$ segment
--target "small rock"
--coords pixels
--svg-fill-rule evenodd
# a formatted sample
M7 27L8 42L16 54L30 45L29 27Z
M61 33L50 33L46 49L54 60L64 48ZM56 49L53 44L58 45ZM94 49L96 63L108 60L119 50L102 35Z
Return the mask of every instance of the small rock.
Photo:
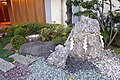
M4 48L4 49L9 50L10 50L14 49L11 43L8 43Z
M48 57L47 61L49 65L53 65L60 68L64 68L66 64L66 62L68 55L68 49L65 47L61 45L58 45L55 49L55 51Z

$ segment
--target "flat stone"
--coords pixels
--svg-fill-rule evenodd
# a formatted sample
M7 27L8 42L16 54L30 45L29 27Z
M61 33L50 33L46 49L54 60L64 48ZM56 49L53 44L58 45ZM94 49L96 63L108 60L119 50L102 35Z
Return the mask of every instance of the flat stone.
M0 80L7 80L4 76L0 75Z
M11 63L4 60L0 58L0 70L4 71L5 72L6 72L15 67L16 66Z
M10 57L14 59L15 61L21 63L19 64L23 64L27 66L28 66L34 62L35 61L37 60L31 59L29 58L16 53L16 54L9 56Z
M19 53L27 53L33 56L39 57L43 56L45 59L48 58L48 57L52 52L53 51L55 50L55 45L53 45L51 41L47 42L38 41L36 42L32 42L26 43L21 46L19 50Z

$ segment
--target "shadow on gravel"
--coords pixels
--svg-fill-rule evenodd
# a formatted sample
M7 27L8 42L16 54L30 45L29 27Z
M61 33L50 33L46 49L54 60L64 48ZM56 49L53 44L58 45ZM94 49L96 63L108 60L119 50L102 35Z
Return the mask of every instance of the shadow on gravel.
M93 63L88 61L89 60L76 59L72 57L68 57L66 63L66 65L65 70L66 70L71 73L74 73L80 70L82 71L87 70L93 69L99 73L100 73L100 71Z

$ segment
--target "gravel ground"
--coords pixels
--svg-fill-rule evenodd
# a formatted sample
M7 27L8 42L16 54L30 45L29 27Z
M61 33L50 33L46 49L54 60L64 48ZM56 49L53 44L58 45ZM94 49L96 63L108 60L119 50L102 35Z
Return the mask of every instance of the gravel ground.
M69 63L69 67L68 65L63 71L63 69L59 69L55 67L48 66L44 59L45 58L39 58L38 61L37 61L28 68L29 70L32 74L29 75L27 79L28 80L66 80L70 77L74 79L72 80L111 80L111 78L105 77L107 76L101 74L99 70L93 65L89 62L86 61L82 63L81 64L80 62L76 64L79 65L75 68L71 68L72 69L74 70L70 72L70 63L71 63L71 65L76 63L78 61L74 62L75 61L71 62ZM85 65L80 68L77 67L83 64L83 65ZM79 70L75 72L75 69ZM73 60L72 58L71 60ZM88 67L89 65L89 69Z
M27 66L19 64L20 63L15 63L16 67L5 73L2 71L0 71L0 74L4 76L7 80L23 80L27 78L28 76L29 74L30 76L30 72L27 70Z

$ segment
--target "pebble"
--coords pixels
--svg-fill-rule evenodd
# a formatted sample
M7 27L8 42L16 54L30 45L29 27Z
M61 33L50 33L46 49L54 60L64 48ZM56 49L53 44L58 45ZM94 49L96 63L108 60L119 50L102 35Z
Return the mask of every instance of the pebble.
M51 67L47 65L47 63L42 59L44 58L39 58L35 63L28 67L30 68L28 68L29 70L32 74L30 74L26 80L66 80L70 77L74 79L72 80L111 80L111 79L104 75L100 73L99 74L97 70L96 72L96 70L92 68L87 70L80 70L74 73L71 73L65 70L56 68L57 67Z

